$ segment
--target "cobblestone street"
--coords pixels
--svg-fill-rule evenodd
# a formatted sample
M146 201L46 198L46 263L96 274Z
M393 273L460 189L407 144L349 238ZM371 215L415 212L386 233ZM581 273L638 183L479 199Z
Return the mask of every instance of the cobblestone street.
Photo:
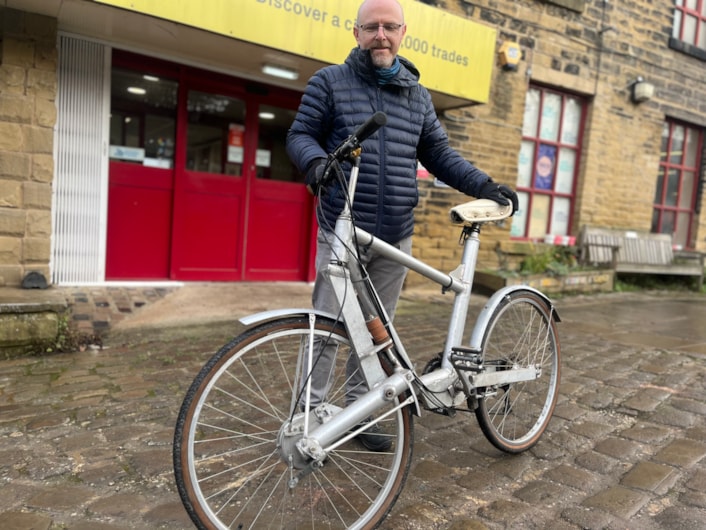
M549 529L697 529L706 527L706 299L699 294L631 293L563 298L556 303L562 320L558 327L562 350L562 379L559 402L548 431L535 448L518 456L503 455L487 442L472 415L458 414L451 419L426 412L415 423L415 457L406 487L384 527L391 529L493 529L508 528ZM6 529L185 529L193 527L179 501L171 470L171 447L174 422L185 391L202 364L241 327L234 320L250 311L234 314L231 322L203 322L196 326L116 327L104 341L105 349L0 361L0 520ZM452 297L409 295L400 303L396 325L419 369L441 349ZM301 297L287 301L287 307L308 305L308 286L302 286ZM476 298L470 315L474 317L486 299Z

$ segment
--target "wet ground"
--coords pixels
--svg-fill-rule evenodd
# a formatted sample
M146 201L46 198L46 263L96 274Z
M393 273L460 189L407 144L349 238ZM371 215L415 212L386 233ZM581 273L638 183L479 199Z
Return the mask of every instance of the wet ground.
M548 431L536 447L518 456L503 455L486 441L472 416L441 417L427 412L415 423L415 456L407 485L383 528L398 529L594 528L679 529L706 528L706 297L691 293L626 293L558 299L563 370L560 399ZM174 423L184 392L201 366L222 343L242 329L235 318L261 309L308 306L310 287L302 284L225 286L209 284L170 288L148 300L137 289L121 311L112 293L91 292L90 298L105 296L108 323L103 349L0 361L0 527L15 529L179 529L193 528L178 499L171 471L171 445ZM408 292L399 306L396 324L411 356L421 366L441 349L452 297ZM485 299L475 298L471 312L478 313Z

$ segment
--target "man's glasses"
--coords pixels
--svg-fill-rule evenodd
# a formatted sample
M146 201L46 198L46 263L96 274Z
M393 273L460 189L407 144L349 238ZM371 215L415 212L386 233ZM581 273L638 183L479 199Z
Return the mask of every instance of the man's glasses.
M381 24L371 23L369 24L360 24L359 27L364 33L372 36L378 33L379 28L382 28L385 35L395 35L399 32L403 25L404 24L389 23Z

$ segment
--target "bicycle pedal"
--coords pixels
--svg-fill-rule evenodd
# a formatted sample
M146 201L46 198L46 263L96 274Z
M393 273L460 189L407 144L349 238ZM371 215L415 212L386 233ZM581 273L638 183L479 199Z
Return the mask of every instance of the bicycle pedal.
M473 349L465 347L458 346L456 347L452 347L452 354L449 356L452 364L456 370L476 372L477 373L482 371L482 360L481 353Z

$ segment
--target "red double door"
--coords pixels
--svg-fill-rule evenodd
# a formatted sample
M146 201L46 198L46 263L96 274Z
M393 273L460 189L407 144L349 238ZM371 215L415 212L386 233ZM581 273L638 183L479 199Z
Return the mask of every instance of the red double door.
M109 193L106 268L106 280L267 281L277 280L304 281L313 278L314 230L313 201L284 151L285 134L294 116L299 95L177 65L168 64L126 54L115 53L112 70Z

